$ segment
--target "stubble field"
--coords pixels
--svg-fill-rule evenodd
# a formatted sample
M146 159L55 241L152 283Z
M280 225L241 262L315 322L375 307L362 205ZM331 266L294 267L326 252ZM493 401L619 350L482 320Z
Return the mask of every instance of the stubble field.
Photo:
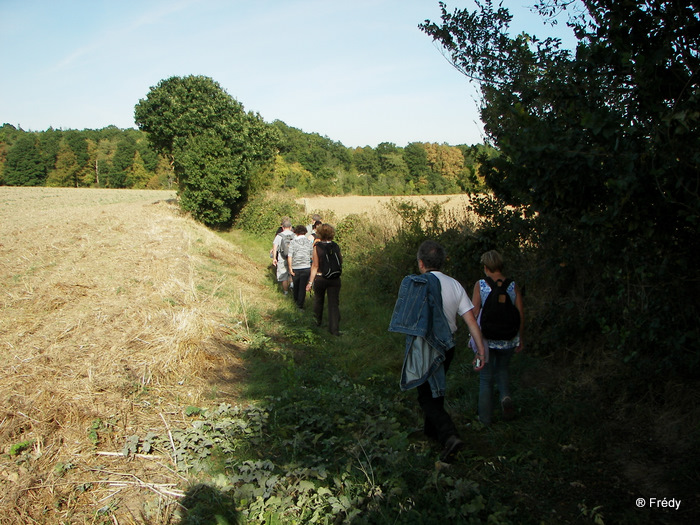
M456 194L452 195L396 196L343 196L331 197L321 196L297 198L297 203L303 205L307 213L312 213L322 210L331 210L337 218L342 218L348 215L364 213L372 217L386 215L388 205L395 201L413 203L421 205L428 204L439 204L446 213L462 213L469 204L469 196L465 194Z
M217 396L236 399L236 385L244 374L228 336L240 329L238 308L256 300L264 272L236 248L180 213L172 201L175 192L49 188L0 188L0 288L2 292L0 323L0 395L3 403L0 418L0 523L74 523L98 515L98 509L118 506L127 522L166 522L180 495L174 488L180 480L167 459L156 461L120 457L127 436L151 432L164 433L184 419L183 406L196 404L221 382L229 388L217 390ZM148 507L152 516L140 515Z

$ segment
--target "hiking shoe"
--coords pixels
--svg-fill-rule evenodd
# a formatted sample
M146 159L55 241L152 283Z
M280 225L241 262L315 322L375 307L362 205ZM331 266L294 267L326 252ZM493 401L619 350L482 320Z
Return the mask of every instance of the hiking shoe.
M455 435L453 435L448 438L442 451L440 455L440 461L447 463L451 461L457 453L465 447L465 443Z
M503 421L512 421L516 416L515 405L511 398L508 396L501 401L501 403L503 414Z

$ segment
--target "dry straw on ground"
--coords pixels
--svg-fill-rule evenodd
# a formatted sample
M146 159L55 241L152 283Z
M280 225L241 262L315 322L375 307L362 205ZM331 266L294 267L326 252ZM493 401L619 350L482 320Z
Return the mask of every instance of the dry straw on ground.
M51 188L0 188L0 308L0 394L3 398L0 419L0 523L49 523L90 522L100 508L112 505L120 510L111 515L121 523L166 523L170 518L179 493L171 487L182 480L173 472L168 458L158 461L99 454L120 452L126 436L152 431L164 435L169 426L185 426L183 406L200 404L212 391L235 398L244 370L233 341L245 339L244 306L257 303L265 271L234 246L177 211L173 192ZM104 431L97 446L89 439L90 427L99 424ZM30 455L11 454L20 446L29 447Z

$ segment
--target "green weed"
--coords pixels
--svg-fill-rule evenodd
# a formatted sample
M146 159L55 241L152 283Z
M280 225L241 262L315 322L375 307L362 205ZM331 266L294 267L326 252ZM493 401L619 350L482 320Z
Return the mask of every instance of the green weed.
M8 452L10 456L17 456L26 450L30 448L34 444L34 440L27 440L11 445Z

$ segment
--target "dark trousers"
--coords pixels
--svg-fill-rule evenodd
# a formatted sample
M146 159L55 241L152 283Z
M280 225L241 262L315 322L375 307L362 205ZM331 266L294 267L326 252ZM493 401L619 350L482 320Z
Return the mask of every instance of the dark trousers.
M293 285L293 297L298 308L302 309L304 306L306 295L306 288L310 275L311 268L305 268L303 269L294 269L294 276L292 277Z
M433 399L430 384L426 381L417 387L419 404L424 414L424 433L429 437L437 440L444 445L447 439L452 435L458 436L457 430L450 416L444 408L444 396ZM446 375L456 350L453 348L446 352L444 366Z
M320 276L316 276L313 286L314 290L314 302L313 309L317 324L320 325L322 321L325 298L326 294L328 297L328 315L329 331L334 335L339 335L340 310L339 309L339 297L341 285L341 279L326 279Z

